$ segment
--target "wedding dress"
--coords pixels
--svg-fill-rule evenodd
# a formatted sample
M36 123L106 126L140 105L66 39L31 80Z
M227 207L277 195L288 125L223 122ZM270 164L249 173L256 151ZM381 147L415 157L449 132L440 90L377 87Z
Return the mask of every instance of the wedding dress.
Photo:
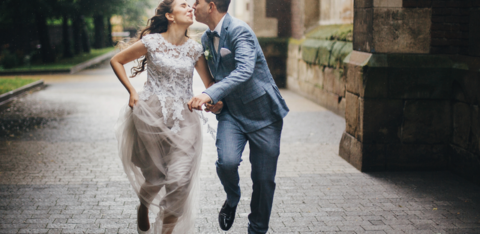
M203 49L200 44L191 39L182 45L176 46L165 40L161 34L148 34L141 39L147 49L147 81L142 92L139 92L139 103L132 109L127 106L122 110L116 126L116 135L118 142L119 152L125 171L130 182L141 202L157 215L152 228L154 233L161 233L164 217L178 217L173 233L179 234L194 233L195 193L197 185L202 146L201 122L203 115L198 111L190 112L186 104L193 96L192 81L195 63L203 53Z

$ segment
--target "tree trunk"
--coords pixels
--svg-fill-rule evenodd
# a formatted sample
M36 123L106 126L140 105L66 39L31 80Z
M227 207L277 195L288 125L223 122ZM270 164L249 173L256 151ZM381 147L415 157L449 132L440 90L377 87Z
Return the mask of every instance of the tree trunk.
M91 49L90 42L86 26L84 18L84 16L81 16L80 19L81 30L81 34L82 42L83 52L88 53L90 53Z
M74 46L74 53L77 55L82 53L82 33L81 27L80 16L76 15L73 18L72 30Z
M51 63L55 61L55 55L54 51L51 46L49 33L46 18L43 14L39 13L37 14L36 15L36 20L38 36L41 46L41 55L43 63Z
M73 57L73 54L71 48L70 34L69 30L68 19L69 19L67 14L64 14L63 16L62 23L63 39L62 37L63 43L63 57L65 58L69 58Z
M111 19L112 17L111 16L107 18L108 31L107 38L107 46L112 47L110 46L114 46L112 35L112 28Z
M106 47L105 46L105 31L104 16L102 15L95 15L94 18L94 24L95 38L94 47L98 49Z

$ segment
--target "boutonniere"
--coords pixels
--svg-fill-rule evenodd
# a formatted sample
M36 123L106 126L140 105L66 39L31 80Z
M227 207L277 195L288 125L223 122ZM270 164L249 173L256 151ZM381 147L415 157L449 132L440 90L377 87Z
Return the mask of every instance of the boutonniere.
M211 52L209 47L207 46L206 45L206 50L204 51L204 55L207 61L212 58L213 58L213 54Z

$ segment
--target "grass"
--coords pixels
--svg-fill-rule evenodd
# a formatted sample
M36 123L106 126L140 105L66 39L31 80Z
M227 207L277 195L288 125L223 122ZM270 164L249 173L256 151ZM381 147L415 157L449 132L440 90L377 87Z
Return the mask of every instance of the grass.
M64 58L58 59L55 63L49 64L33 64L30 66L25 65L9 69L5 69L0 66L0 72L5 71L18 71L41 70L58 70L69 69L74 66L87 61L101 55L105 54L114 50L114 47L107 47L109 48L96 49L92 49L91 52L92 53L79 55L72 58Z
M39 79L26 79L18 77L14 77L16 78L0 78L0 95L19 88L26 85L34 82L38 80Z

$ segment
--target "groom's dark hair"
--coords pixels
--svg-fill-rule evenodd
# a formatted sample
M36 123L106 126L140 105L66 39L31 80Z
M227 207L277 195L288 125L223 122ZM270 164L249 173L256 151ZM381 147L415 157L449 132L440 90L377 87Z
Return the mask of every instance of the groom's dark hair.
M231 0L206 0L207 4L208 3L214 2L217 8L218 12L223 13L227 12L230 4Z

